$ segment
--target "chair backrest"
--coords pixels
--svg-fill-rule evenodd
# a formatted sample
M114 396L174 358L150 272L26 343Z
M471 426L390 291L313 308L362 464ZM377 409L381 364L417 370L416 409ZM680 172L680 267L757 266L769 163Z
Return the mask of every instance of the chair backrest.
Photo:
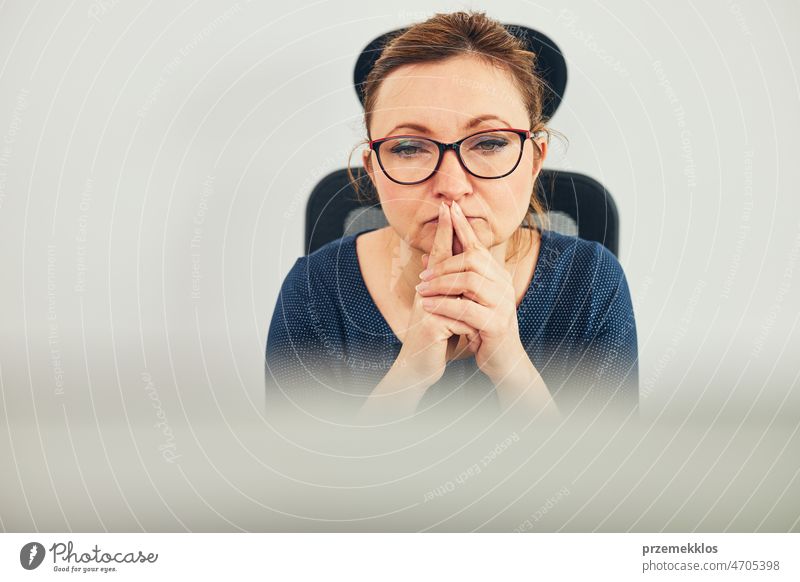
M595 180L581 174L543 169L539 178L539 195L544 200L550 218L552 230L601 243L613 253L618 254L619 229L617 208L609 192ZM345 169L333 172L322 179L312 192L306 208L306 253L312 252L326 243L347 235L388 225L379 204L360 201ZM360 187L370 193L369 179L363 178L359 183ZM354 175L364 177L363 168L353 168Z
M618 255L619 230L617 209L611 194L598 182L587 176L575 173L543 169L538 180L540 195L547 207L552 230L599 242ZM310 253L326 243L346 235L387 225L386 219L379 205L360 202L348 178L346 169L335 171L322 179L312 192L306 208L306 252ZM509 32L523 41L527 49L536 54L535 71L544 82L545 88L543 115L546 121L551 118L562 101L567 82L566 60L558 46L544 34L524 26L516 25L504 25ZM354 71L354 84L359 101L364 104L363 87L367 76L388 41L407 29L400 29L382 35L368 43L359 56ZM368 179L360 179L359 186L368 189L371 185ZM356 168L354 174L363 177L363 168Z

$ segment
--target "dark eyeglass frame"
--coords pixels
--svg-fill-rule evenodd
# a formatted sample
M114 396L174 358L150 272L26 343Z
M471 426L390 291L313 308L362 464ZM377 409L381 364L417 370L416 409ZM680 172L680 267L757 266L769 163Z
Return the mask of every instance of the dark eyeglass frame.
M369 149L375 152L379 164L386 177L397 184L406 185L413 185L421 183L431 178L439 169L445 152L450 149L454 151L462 168L471 175L483 179L499 179L507 176L514 172L518 166L524 151L524 145L526 141L540 136L545 132L540 130L535 132L528 130L513 128L495 128L480 131L469 135L455 142L449 143L444 143L425 136L413 135L395 135L368 141ZM461 155L460 147L463 142L478 135L499 131L503 131L517 134L520 138L520 145L518 158L511 170L499 176L482 176L471 171L466 165ZM434 143L438 147L439 155L436 165L429 175L420 180L409 182L400 181L393 178L386 170L383 165L380 154L380 145L387 141L399 138L423 139Z

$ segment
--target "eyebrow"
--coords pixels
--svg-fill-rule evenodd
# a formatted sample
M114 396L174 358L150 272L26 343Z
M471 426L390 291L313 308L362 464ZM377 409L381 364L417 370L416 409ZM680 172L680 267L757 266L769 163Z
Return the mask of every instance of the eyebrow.
M467 123L464 127L464 129L471 129L483 122L491 120L497 120L503 123L508 127L512 126L500 117L490 114L486 115L476 116ZM387 137L393 135L395 131L401 128L406 128L424 133L433 133L430 129L423 125L414 123L403 123L396 126L393 129L386 133Z

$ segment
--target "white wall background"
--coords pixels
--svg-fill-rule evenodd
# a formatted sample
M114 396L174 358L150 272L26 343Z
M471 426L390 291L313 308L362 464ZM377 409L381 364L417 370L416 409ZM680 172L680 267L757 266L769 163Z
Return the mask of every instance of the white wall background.
M348 150L362 137L360 109L351 81L355 59L365 44L379 34L440 11L476 7L505 22L537 27L556 41L567 56L570 74L565 100L551 124L570 139L568 151L554 150L547 165L582 172L602 181L616 197L622 221L620 257L632 288L640 332L642 411L655 416L668 409L681 414L699 404L713 410L775 410L797 386L800 231L800 83L798 76L800 5L793 1L637 2L402 2L196 2L146 3L99 1L5 3L0 9L0 233L3 405L11 421L81 419L152 422L147 376L172 415L242 422L260 418L263 395L263 352L269 322L282 278L302 251L304 202L321 175L345 165Z

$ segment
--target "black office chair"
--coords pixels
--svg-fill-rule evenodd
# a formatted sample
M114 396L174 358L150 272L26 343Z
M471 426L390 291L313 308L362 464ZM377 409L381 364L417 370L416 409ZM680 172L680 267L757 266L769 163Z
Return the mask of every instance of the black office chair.
M552 230L599 242L618 256L619 232L617 208L610 193L594 179L577 173L543 169L538 180L539 193L547 208ZM386 226L387 222L379 204L367 204L360 202L344 168L325 176L312 192L306 208L306 252L310 253L327 243L349 234ZM528 49L537 55L536 72L545 81L546 91L543 107L544 119L551 119L562 99L567 79L566 63L560 49L547 36L526 27L515 25L504 25L509 32L522 39ZM380 36L369 43L358 58L354 72L354 82L357 94L363 106L363 87L368 74L389 39L406 30L400 29ZM370 181L360 166L352 170L359 180L359 187L377 200Z

